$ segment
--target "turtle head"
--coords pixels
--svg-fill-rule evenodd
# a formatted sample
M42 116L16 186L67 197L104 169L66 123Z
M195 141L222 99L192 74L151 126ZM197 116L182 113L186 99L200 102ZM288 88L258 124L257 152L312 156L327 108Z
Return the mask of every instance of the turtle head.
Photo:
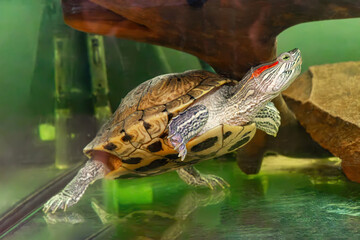
M262 64L251 69L248 74L249 80L253 79L253 83L255 84L255 89L267 96L265 97L271 99L275 97L282 91L286 89L296 78L300 74L302 61L301 53L299 49L296 48L292 50L281 54L273 61L269 63Z
M253 121L257 113L264 108L266 104L277 96L291 84L301 72L301 67L302 61L300 49L293 49L293 50L280 54L275 60L251 68L240 82L232 90L232 94L230 94L228 110L230 112L234 110L233 106L236 105L239 111L233 116L231 121L237 122L237 124L244 124Z

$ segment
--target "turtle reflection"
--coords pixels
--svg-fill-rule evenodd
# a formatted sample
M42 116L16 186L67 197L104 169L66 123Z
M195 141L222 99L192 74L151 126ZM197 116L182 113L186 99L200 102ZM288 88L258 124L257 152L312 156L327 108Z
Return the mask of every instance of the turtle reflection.
M229 192L225 190L204 191L200 190L189 190L180 200L178 206L175 211L175 214L170 214L164 211L148 210L142 210L134 211L124 216L120 216L110 213L100 206L96 200L92 199L91 205L103 224L105 225L101 230L91 236L92 237L97 237L110 231L112 232L119 230L127 229L128 235L132 235L129 239L177 239L184 231L189 221L189 216L196 210L201 207L204 207L221 203L225 199ZM154 229L147 223L156 221L159 228ZM167 229L161 232L159 237L159 229ZM141 236L136 236L137 233L141 233ZM170 227L163 227L164 225L168 226L170 222Z

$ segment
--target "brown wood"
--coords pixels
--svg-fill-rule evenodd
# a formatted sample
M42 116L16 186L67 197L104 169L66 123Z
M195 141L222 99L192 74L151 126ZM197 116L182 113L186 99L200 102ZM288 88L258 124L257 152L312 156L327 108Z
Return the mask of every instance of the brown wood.
M62 0L65 20L68 25L82 31L114 36L166 46L190 53L209 63L219 73L239 80L250 66L256 65L261 62L268 61L274 57L276 48L275 38L280 32L289 27L299 23L319 20L358 17L360 16L360 0L273 0L265 1L255 0L251 1L245 0L113 0Z

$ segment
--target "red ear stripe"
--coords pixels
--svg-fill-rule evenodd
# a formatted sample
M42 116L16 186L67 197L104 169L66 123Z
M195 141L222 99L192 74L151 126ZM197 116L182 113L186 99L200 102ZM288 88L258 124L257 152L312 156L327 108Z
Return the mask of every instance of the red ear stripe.
M260 74L266 70L275 66L280 62L278 61L277 61L273 63L268 65L263 66L255 70L252 75L252 79L254 77L258 77Z

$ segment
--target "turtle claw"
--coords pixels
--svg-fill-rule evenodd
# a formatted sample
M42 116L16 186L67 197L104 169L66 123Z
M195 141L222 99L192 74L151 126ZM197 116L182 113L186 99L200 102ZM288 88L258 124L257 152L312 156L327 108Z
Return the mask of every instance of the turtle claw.
M184 160L187 154L187 150L185 145L184 143L181 147L182 149L183 150L179 151L178 157L181 157L181 161L185 161Z
M176 146L176 147L175 151L176 150L179 152L178 157L180 157L182 162L185 158L187 154L187 149L185 144L183 143L179 144L181 145Z
M183 180L189 185L197 186L202 187L207 187L213 190L219 187L223 189L230 186L224 179L218 176L209 174L202 174L192 166L187 166L177 170L177 172L182 180Z
M178 150L182 144L178 144L176 145L175 143L174 150Z
M179 152L178 157L181 157L181 161L183 161L185 158L187 154L186 143L185 145L184 140L182 137L179 133L176 133L172 134L168 137L170 144L175 148L173 149Z
M49 211L53 214L59 209L64 209L62 210L66 211L67 207L74 205L77 201L70 196L63 192L60 192L60 193L54 196L49 200L44 205L43 209L44 213L48 213Z
M228 183L222 178L215 175L208 174L208 175L201 174L201 175L198 179L198 185L201 186L206 186L213 190L217 187L221 187L223 189L227 188L225 187L230 187L230 184Z

